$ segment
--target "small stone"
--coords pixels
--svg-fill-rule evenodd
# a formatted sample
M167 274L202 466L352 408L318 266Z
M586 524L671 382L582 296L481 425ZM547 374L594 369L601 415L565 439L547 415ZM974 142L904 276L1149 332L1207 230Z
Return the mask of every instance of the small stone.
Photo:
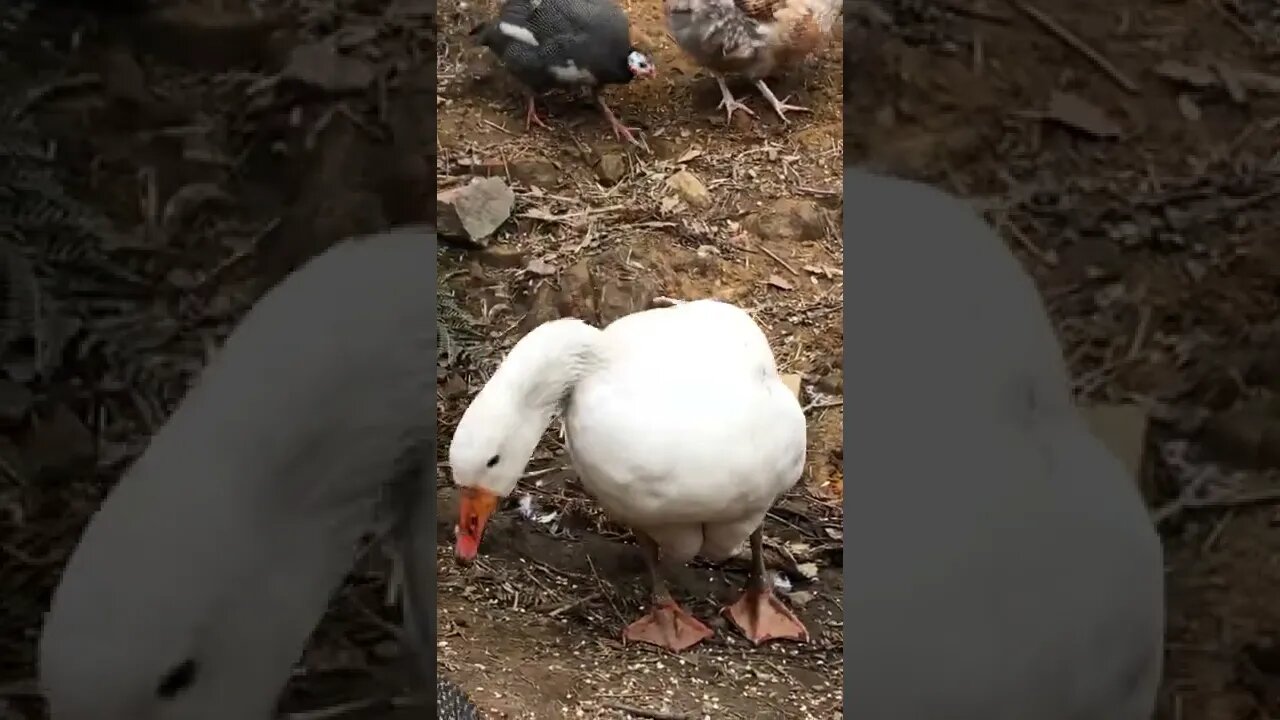
M204 209L211 206L225 207L234 203L233 198L220 187L212 183L190 183L176 190L166 202L161 213L161 227L171 235L177 234Z
M340 54L330 43L318 42L297 47L290 56L288 63L281 74L281 81L291 81L313 89L335 94L361 92L372 86L376 76L373 67L365 61Z
M746 228L756 236L772 241L789 242L805 241L818 239L825 234L827 226L825 211L816 202L800 199L782 199L776 201L765 210L749 217L745 224Z
M668 178L665 183L687 204L694 207L708 207L711 203L709 192L703 183L694 174L687 170L681 170Z
M596 167L596 173L602 184L609 186L615 185L626 176L628 169L625 158L619 153L607 153L602 156Z
M1202 116L1200 108L1194 99L1189 95L1184 93L1178 96L1176 102L1180 112L1184 118L1192 122L1199 121Z
M821 378L817 383L817 387L821 392L833 395L843 395L843 379L841 370L834 370Z
M487 248L487 238L511 217L515 199L514 193L501 178L476 178L469 184L437 193L437 213L438 231L441 236L468 241L477 248Z
M552 161L541 159L532 159L512 162L508 165L511 177L528 186L544 188L554 188L563 184L565 174Z
M561 273L559 279L559 292L555 302L559 317L578 317L593 323L599 320L598 292L595 274L590 263L583 259L571 266Z

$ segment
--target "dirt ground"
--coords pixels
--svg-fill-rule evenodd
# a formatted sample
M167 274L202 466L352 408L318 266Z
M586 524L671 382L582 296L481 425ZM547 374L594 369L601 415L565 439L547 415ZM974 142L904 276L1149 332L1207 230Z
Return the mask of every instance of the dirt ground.
M1154 452L1175 459L1176 441L1190 441L1190 461L1157 463L1163 496L1208 462L1224 466L1216 492L1270 491L1280 370L1277 317L1280 91L1280 15L1267 0L1038 0L1030 12L1000 1L893 0L846 5L846 32L815 62L772 87L814 111L780 124L751 87L733 86L759 115L726 127L714 86L665 37L656 0L628 3L636 41L656 59L659 76L606 94L622 121L642 127L651 153L617 144L598 112L581 102L553 99L546 114L554 129L525 132L519 94L464 34L492 8L469 2L267 2L192 0L141 16L95 16L73 7L0 17L0 80L45 137L69 194L105 214L112 228L99 253L84 242L25 247L43 266L95 280L59 289L82 324L54 377L25 379L4 356L0 594L0 717L41 718L29 680L40 615L72 537L215 342L263 287L339 237L432 218L431 186L459 186L475 174L502 177L516 193L515 217L487 248L441 251L442 309L449 332L441 367L440 431L445 439L474 388L518 335L539 321L570 313L603 323L659 297L728 297L753 311L766 329L785 372L800 374L810 423L809 472L767 521L770 555L814 641L750 648L715 615L746 579L742 564L690 567L674 580L677 596L719 632L702 647L676 657L619 643L620 629L645 606L642 567L631 539L583 500L553 434L515 499L498 514L477 566L461 571L449 558L453 504L445 473L440 477L439 663L493 718L628 718L633 710L693 718L835 718L841 713L842 305L841 164L866 165L939 184L981 203L1037 278L1060 327L1083 398L1143 401L1158 421ZM1186 511L1166 522L1171 630L1161 720L1259 720L1280 714L1275 513L1266 501ZM380 563L356 571L310 648L285 705L291 710L336 712L354 702L367 717L389 717L400 693ZM708 200L679 199L666 180L683 168L700 180ZM344 60L316 50L322 39L338 47Z

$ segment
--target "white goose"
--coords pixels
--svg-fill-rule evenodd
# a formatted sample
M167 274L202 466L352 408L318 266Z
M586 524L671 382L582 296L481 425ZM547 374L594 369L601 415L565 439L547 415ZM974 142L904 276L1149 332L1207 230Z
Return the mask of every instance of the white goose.
M849 297L844 307L856 346L848 349L845 464L847 473L845 570L851 577L845 601L845 690L857 715L878 720L1151 720L1162 663L1163 573L1160 543L1132 477L1093 435L1072 403L1063 355L1036 287L994 231L966 203L929 187L846 168L844 193Z
M474 559L487 521L501 498L511 493L554 414L563 406L571 458L583 484L610 516L634 530L651 573L654 608L625 629L624 638L680 651L710 636L712 631L674 601L663 579L661 565L687 562L697 554L717 562L728 558L750 538L753 566L744 595L726 610L732 622L756 643L772 638L808 639L804 626L774 594L763 565L761 523L773 502L800 479L805 461L807 423L796 398L781 381L766 337L745 311L719 301L701 300L630 314L600 330L576 319L559 319L537 327L518 342L464 413L452 441L448 456L461 496L456 555L464 563Z
M426 511L435 498L423 489L434 471L435 288L429 277L437 243L431 229L406 229L340 243L289 276L255 303L149 446L118 483L85 530L56 588L39 646L39 677L53 720L268 720L308 637L352 563L361 535L391 526L406 561L406 615L415 631L431 634L434 620L421 603L431 586L414 572L430 561L435 529Z

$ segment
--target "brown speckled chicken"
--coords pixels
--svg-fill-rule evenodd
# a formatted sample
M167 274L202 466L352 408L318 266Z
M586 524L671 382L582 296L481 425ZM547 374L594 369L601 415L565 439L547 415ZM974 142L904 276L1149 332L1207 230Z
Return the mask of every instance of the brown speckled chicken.
M741 73L752 80L782 120L787 123L786 111L805 111L809 109L779 101L763 80L777 70L797 63L818 50L829 38L837 17L841 15L841 0L664 0L664 9L671 34L681 48L715 76L722 94L721 107L725 108L728 120L736 109L754 116L754 112L733 97L724 80L725 73Z

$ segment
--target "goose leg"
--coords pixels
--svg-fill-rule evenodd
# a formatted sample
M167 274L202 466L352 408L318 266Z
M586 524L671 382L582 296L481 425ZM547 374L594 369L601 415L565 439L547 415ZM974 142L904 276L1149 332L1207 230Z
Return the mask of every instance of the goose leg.
M676 652L684 650L713 635L713 631L683 608L673 599L661 571L658 545L650 538L642 533L635 533L642 550L651 578L653 608L648 613L627 626L623 633L623 640L648 643Z
M784 112L788 110L800 112L812 112L809 108L791 105L788 104L784 101L779 101L767 85L762 78L754 82L758 88L783 122L790 124Z
M777 598L768 582L764 560L762 528L758 528L751 534L752 568L744 594L724 611L745 636L757 645L771 639L790 639L805 642L809 639L808 631L798 618Z
M726 109L726 124L730 123L734 110L740 110L744 112L749 116L755 117L755 113L751 109L734 98L727 85L723 77L716 75L715 78L722 95L722 100L717 109L723 108Z

